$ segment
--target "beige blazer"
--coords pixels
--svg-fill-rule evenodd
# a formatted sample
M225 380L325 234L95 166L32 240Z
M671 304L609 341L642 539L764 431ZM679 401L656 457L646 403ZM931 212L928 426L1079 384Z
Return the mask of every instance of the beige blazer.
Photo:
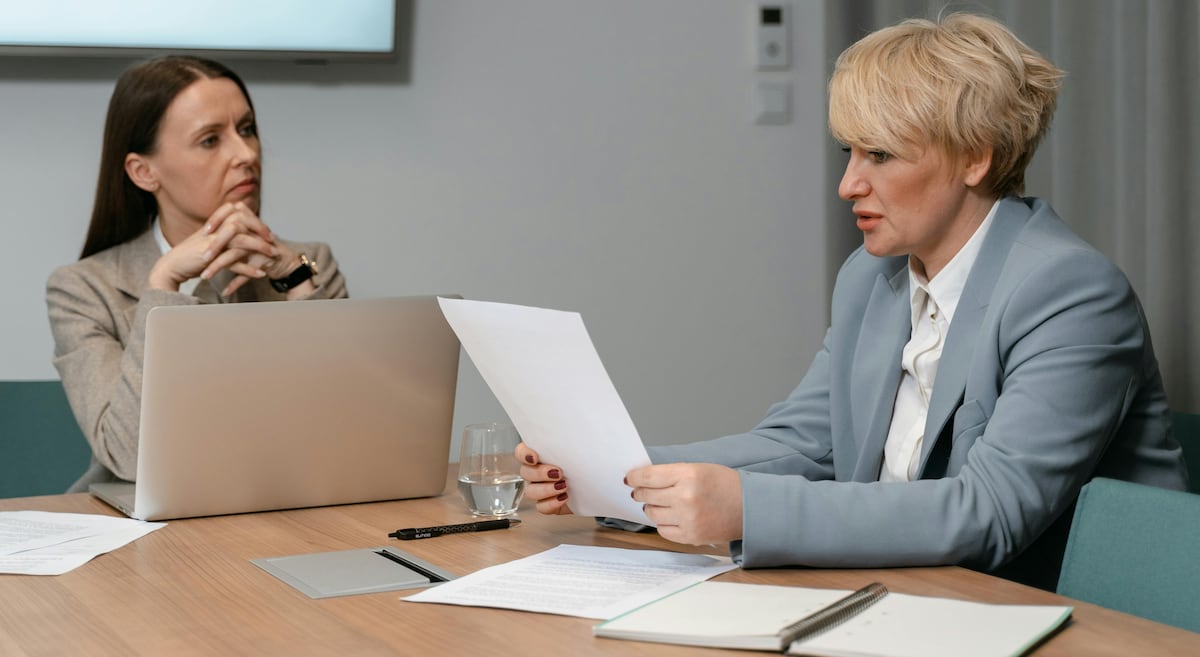
M201 282L193 294L147 289L148 275L162 253L151 229L134 239L55 270L47 281L46 300L55 346L54 361L74 414L94 453L90 467L69 491L85 491L89 483L119 479L135 480L139 428L143 354L146 316L156 306L286 300L264 280L255 280L243 286L230 299L222 299L218 293L234 276L227 271L220 272L212 281ZM319 273L315 279L316 290L309 299L347 298L347 287L327 244L320 243L286 243L294 250L315 259Z

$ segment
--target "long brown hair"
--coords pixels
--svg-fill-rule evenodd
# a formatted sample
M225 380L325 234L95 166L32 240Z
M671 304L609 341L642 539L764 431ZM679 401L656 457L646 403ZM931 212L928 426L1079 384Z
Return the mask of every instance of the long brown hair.
M91 219L81 256L83 258L132 239L148 229L158 211L153 195L135 186L125 172L125 158L128 153L153 154L161 121L168 107L178 94L199 79L227 78L237 84L251 109L253 105L244 83L236 73L218 62L197 57L171 55L146 61L125 71L117 81L107 110L97 186Z

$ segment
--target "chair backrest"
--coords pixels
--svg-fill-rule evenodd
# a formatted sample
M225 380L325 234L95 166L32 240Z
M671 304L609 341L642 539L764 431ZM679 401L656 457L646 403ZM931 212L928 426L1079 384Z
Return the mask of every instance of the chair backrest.
M91 451L71 412L60 380L45 381L0 381L0 498L63 493L84 471L89 463Z
M1189 490L1195 493L1200 493L1200 414L1173 412L1172 417L1174 435L1181 445L1183 450L1183 456L1189 472Z
M1083 487L1076 508L1057 589L1060 594L1200 633L1200 560L1195 557L1196 546L1200 544L1200 495L1103 478L1097 478Z

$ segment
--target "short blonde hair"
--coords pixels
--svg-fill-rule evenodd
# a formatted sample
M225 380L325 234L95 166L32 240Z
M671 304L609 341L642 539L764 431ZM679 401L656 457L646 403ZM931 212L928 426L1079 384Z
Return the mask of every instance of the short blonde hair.
M841 53L829 84L829 126L834 137L846 144L887 152L906 158L918 156L926 147L937 147L954 162L992 150L991 168L981 185L999 198L1023 192L1024 172L1052 118L1063 71L1021 41L1005 25L985 16L956 13L936 21L911 19L869 34Z

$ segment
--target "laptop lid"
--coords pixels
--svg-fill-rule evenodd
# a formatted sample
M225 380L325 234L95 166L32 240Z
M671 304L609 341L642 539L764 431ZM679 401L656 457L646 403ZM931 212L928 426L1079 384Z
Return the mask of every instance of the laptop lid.
M398 298L325 300L158 307L148 312L144 353L139 451L133 517L154 520L430 496L443 492L448 461L460 344L443 317L434 296Z

